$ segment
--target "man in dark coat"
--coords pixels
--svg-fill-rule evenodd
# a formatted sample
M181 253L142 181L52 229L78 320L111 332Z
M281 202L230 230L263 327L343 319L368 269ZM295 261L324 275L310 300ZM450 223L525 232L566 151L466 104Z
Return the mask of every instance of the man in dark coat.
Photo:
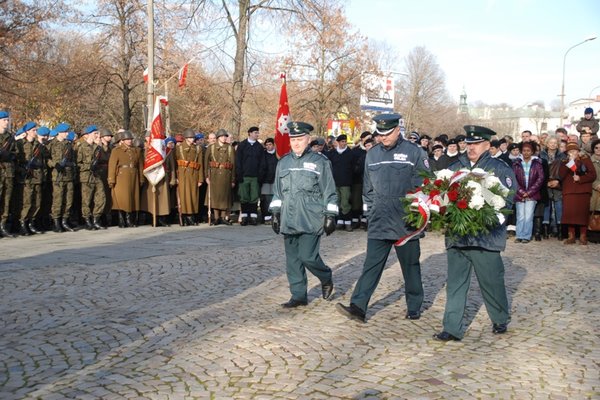
M326 153L327 157L330 159L338 197L339 215L337 222L337 229L344 229L347 231L352 231L351 202L350 204L351 194L351 189L353 178L353 169L354 157L351 150L347 147L347 137L344 133L335 138L338 146Z
M238 188L238 194L240 199L241 217L240 225L245 226L249 224L256 225L258 219L257 210L260 193L259 176L261 165L264 160L264 147L258 142L259 132L259 128L254 126L248 129L248 138L242 141L238 146L236 152L236 177Z
M270 225L272 220L272 215L269 209L269 205L273 197L273 186L278 159L276 153L274 138L267 138L265 141L265 148L259 176L259 181L261 185L261 192L260 199L261 213L264 223Z
M363 205L362 198L363 180L364 166L367 150L365 146L366 141L371 139L372 135L370 131L363 131L360 136L360 143L352 149L354 159L353 162L353 178L351 192L352 224L353 229L361 226L366 229L367 223L366 217L363 216Z

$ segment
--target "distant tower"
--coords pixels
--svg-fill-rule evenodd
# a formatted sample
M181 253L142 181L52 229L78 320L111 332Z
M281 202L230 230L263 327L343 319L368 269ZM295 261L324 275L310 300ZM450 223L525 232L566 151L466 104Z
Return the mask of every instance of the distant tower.
M464 86L461 94L459 106L457 112L459 114L468 114L467 96Z

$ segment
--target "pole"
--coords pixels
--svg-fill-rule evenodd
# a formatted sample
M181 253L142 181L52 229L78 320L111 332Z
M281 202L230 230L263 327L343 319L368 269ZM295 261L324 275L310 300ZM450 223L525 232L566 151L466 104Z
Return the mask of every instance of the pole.
M166 136L169 137L171 136L170 121L170 113L169 104L168 101L165 107L165 128ZM165 83L165 96L168 100L169 97L168 88L168 83Z
M153 227L156 227L157 225L157 210L158 194L155 185L152 185L153 206Z
M563 59L562 79L561 92L560 97L561 97L560 120L560 126L562 129L563 125L564 103L565 91L564 93L565 80L566 58L569 52L576 47L585 43L592 40L596 39L596 35L588 38L583 41L576 44L570 47L565 53Z
M148 120L146 132L147 137L150 133L152 122L153 113L154 91L154 17L154 0L148 0L147 6L148 24L148 74L147 97L148 116Z

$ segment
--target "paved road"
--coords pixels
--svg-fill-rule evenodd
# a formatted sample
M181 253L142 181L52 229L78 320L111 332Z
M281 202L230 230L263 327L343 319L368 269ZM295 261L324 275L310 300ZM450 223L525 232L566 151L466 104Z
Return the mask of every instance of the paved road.
M335 301L347 302L364 260L365 232L338 232L322 241L322 255L334 271L337 298L332 302L321 300L318 280L310 276L309 307L286 312L277 306L289 298L285 274L282 240L267 227L204 227L112 229L103 232L51 233L28 238L0 239L0 397L4 399L271 399L421 399L456 398L573 399L600 398L600 272L600 244L565 246L554 240L524 245L510 243L505 255L507 282L513 315L508 335L494 336L475 281L468 302L469 328L462 342L439 343L431 335L440 329L445 299L446 262L442 237L431 233L422 243L422 263L426 295L424 316L416 322L402 319L406 310L400 268L392 256L372 301L365 326L348 320L334 312Z

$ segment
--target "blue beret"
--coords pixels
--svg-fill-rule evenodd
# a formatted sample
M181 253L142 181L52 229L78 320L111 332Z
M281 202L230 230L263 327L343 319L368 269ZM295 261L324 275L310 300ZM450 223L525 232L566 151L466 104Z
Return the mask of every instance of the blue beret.
M195 140L203 139L205 137L204 134L200 133L197 133L195 136Z
M9 113L6 111L2 110L1 112L0 110L0 119L10 118L9 117Z
M96 125L89 125L83 130L83 134L88 134L97 131L98 129Z
M24 133L23 127L19 128L15 133L15 137L16 136L20 135Z
M70 125L66 123L59 123L54 129L57 133L66 132L68 132L70 129Z
M165 145L167 145L169 143L176 143L176 139L173 137L167 137L164 141Z
M26 132L38 126L37 125L35 122L28 122L22 127L22 131L25 132Z
M75 132L71 131L69 131L67 136L66 139L70 141L74 141L76 137L76 136Z
M58 133L56 130L57 129L53 129L49 132L49 136L52 137L56 137Z
M37 133L40 136L48 136L50 132L50 129L46 127L43 126L38 128Z

